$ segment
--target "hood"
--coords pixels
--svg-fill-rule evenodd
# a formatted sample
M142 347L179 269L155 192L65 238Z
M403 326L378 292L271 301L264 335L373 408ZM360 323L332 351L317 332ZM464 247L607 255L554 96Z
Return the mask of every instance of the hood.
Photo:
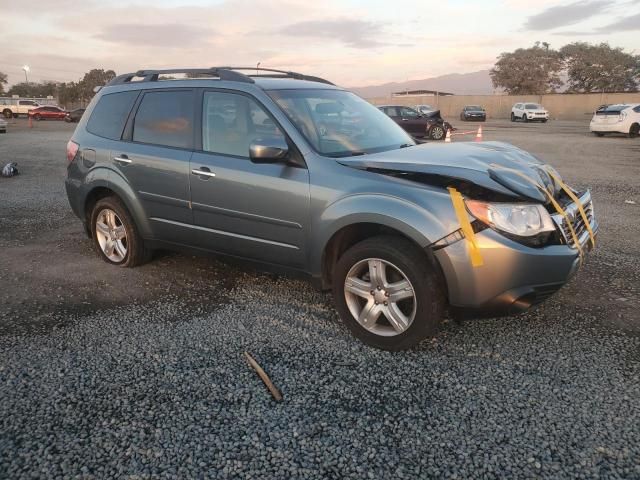
M521 176L522 173L539 185L543 185L556 196L556 186L547 171L552 168L539 160L531 154L512 145L501 142L463 143L428 143L400 149L350 158L339 158L338 163L353 168L393 173L419 173L457 180L466 181L497 193L519 199L533 200L542 203L548 203L546 195L538 188Z
M480 109L469 109L465 110L465 113L485 113L485 111Z

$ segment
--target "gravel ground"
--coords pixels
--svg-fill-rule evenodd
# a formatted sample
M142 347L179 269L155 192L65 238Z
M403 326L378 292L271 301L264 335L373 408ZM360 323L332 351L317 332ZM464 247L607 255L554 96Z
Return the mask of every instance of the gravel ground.
M538 125L488 122L484 137L509 141L549 160L571 183L592 187L601 226L599 245L577 277L561 292L534 311L512 318L447 323L441 335L410 352L392 353L373 350L355 341L337 319L329 295L315 292L304 282L262 274L213 259L163 253L153 263L134 270L110 269L95 256L68 208L61 183L64 173L64 147L72 126L44 121L30 132L19 119L0 140L0 164L7 156L19 162L24 175L10 180L0 179L0 431L0 478L636 478L640 478L640 257L637 241L640 234L640 142L621 138L596 139L584 134L585 124L560 122ZM276 404L241 355L246 349L257 359L284 394L284 401Z

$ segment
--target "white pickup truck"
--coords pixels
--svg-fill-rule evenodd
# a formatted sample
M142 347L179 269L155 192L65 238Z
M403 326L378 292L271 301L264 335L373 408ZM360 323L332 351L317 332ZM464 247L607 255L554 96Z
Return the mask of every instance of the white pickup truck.
M0 110L5 118L18 117L18 115L27 115L30 110L40 106L40 104L33 100L11 99L0 99Z

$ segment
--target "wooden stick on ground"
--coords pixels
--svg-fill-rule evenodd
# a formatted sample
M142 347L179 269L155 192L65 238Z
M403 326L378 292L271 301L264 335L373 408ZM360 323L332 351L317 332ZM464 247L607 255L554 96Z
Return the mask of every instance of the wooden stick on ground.
M249 353L245 351L244 354L251 367L254 369L268 389L276 401L282 401L282 396L281 392L277 389L268 376L260 366L253 358Z

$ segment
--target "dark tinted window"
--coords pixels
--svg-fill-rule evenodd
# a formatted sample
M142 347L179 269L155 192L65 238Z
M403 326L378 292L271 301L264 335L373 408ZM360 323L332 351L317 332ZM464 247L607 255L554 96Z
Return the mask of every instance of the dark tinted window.
M401 116L404 118L415 118L419 116L418 112L410 108L406 107L402 107L401 110Z
M193 139L193 125L194 105L192 91L160 91L145 93L136 114L133 129L133 140L137 142L183 148L191 148Z
M128 116L134 102L138 95L138 91L123 92L103 95L98 102L92 113L87 125L87 130L92 133L104 137L117 140L121 138L122 132Z
M634 112L640 113L640 105L638 107L637 105L634 109L633 108Z

